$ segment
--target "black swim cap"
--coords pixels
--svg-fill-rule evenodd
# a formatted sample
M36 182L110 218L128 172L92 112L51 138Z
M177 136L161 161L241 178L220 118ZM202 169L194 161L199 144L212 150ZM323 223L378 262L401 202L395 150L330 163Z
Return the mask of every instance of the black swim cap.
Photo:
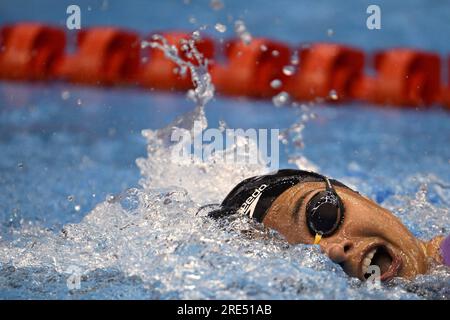
M308 182L322 182L326 180L324 176L314 172L291 169L282 169L270 174L252 177L244 180L234 187L230 193L226 197L221 204L220 209L211 212L209 216L217 218L236 213L246 215L260 222L262 222L268 210L277 197L291 187L299 183ZM330 182L334 185L345 187L345 185L335 180L330 179Z

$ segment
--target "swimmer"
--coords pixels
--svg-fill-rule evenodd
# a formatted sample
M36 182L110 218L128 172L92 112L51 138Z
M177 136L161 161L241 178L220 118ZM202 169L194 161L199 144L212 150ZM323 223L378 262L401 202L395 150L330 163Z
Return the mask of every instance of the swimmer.
M339 264L348 275L364 280L368 278L369 265L377 265L380 269L381 281L387 281L395 277L412 278L416 275L426 273L431 262L450 266L450 237L439 236L427 242L416 239L397 217L371 200L339 182L313 172L289 169L284 169L271 174L253 177L240 182L226 197L218 210L210 212L211 217L218 218L233 214L246 215L277 231L291 244L318 244L323 252L334 262Z

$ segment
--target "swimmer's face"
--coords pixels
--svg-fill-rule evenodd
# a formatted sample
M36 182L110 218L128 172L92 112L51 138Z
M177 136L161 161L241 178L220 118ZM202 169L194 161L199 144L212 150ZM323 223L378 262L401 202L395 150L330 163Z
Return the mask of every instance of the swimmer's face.
M427 257L422 243L411 234L398 218L369 199L353 191L343 187L334 187L337 193L341 199L345 208L344 220L335 233L322 239L319 244L321 248L334 262L339 263L347 274L364 280L369 265L379 265L381 273L381 280L385 281L397 276L410 278L420 273L425 273L427 269ZM318 192L325 190L325 182L306 182L294 186L284 192L273 202L262 222L268 227L277 230L292 244L314 244L314 236L310 232L306 223L306 207L309 200Z

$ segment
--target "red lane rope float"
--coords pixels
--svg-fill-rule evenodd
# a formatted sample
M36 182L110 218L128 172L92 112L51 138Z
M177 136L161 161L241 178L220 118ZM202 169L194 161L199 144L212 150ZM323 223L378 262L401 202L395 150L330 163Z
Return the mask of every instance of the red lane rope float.
M424 106L429 105L438 101L440 97L441 68L440 59L438 55L432 53L400 48L379 52L375 54L375 68L377 72L376 77L362 77L354 88L354 95L364 100L380 104L392 104L402 106Z
M272 88L271 83L273 80L282 78L282 70L284 66L289 65L290 57L290 51L289 47L281 43L261 38L259 39L254 39L248 44L238 40L229 41L225 46L225 54L228 61L224 64L214 64L211 71L211 76L214 84L219 92L230 95L238 95L254 97L271 97L283 90L282 86L278 88Z
M0 78L12 80L42 80L52 78L55 72L55 64L64 53L65 43L65 35L62 30L37 23L22 23L17 25L5 26L1 29L0 35L1 40L0 63Z
M336 44L324 43L316 43L306 48L302 48L299 53L300 60L298 72L292 76L287 78L287 90L294 99L299 100L313 100L318 98L322 98L328 100L342 100L350 97L350 88L352 84L362 73L364 65L364 53L360 50L349 47ZM335 90L334 94L330 96L331 90Z
M211 61L210 74L219 93L260 98L271 97L282 91L287 91L294 100L313 100L320 98L333 101L353 98L380 104L420 107L440 102L450 109L450 82L444 86L441 81L441 62L439 56L434 53L402 48L382 51L374 55L375 76L368 76L363 73L365 55L361 50L337 44L319 43L300 49L300 64L295 74L283 75L283 68L290 64L291 48L282 43L262 38L254 39L248 44L238 40L228 41L224 47L226 60L223 64L213 60L216 54L214 41L208 37L196 42L199 51ZM62 29L38 23L19 23L2 27L0 31L0 79L27 80L49 80L59 78L77 83L113 85L118 84L137 84L148 87L166 90L185 90L192 87L190 75L184 77L176 73L177 66L156 49L148 49L149 62L141 61L140 37L136 33L112 27L98 27L78 32L77 51L72 55L65 55L65 35ZM180 48L180 40L190 38L189 33L179 32L164 33L168 42ZM276 86L271 85L274 79L281 80ZM450 59L447 72L450 78ZM190 59L184 55L182 59Z
M447 62L447 70L448 68L447 75L447 85L442 87L442 101L444 105L445 106L450 109L450 57L449 55Z
M100 27L80 31L77 35L77 39L78 51L73 55L64 57L59 69L59 75L63 78L76 83L101 84L107 85L129 83L135 81L135 76L139 66L139 60L140 42L137 34L132 32L123 31L116 28L108 27Z
M138 79L139 83L143 86L163 90L186 90L193 87L189 69L185 75L180 75L178 66L172 61L165 57L165 53L158 49L149 48L148 53L149 60L142 66L139 72ZM198 62L193 58L188 58L183 50L181 50L181 41L190 39L190 34L183 32L168 32L162 34L170 45L175 45L177 48L181 58L186 61L188 61L197 66ZM212 39L204 38L195 41L197 50L208 60L213 59L214 53L214 43ZM150 35L149 41L151 41L151 37Z

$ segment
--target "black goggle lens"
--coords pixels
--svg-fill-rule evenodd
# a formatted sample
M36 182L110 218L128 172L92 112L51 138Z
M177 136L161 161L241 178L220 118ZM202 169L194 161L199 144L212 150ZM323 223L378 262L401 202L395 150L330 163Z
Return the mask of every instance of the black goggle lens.
M313 197L309 202L306 209L306 215L308 228L313 235L319 234L323 236L327 236L333 234L339 227L343 217L343 209L341 201L335 192L334 192L328 190L320 192Z

